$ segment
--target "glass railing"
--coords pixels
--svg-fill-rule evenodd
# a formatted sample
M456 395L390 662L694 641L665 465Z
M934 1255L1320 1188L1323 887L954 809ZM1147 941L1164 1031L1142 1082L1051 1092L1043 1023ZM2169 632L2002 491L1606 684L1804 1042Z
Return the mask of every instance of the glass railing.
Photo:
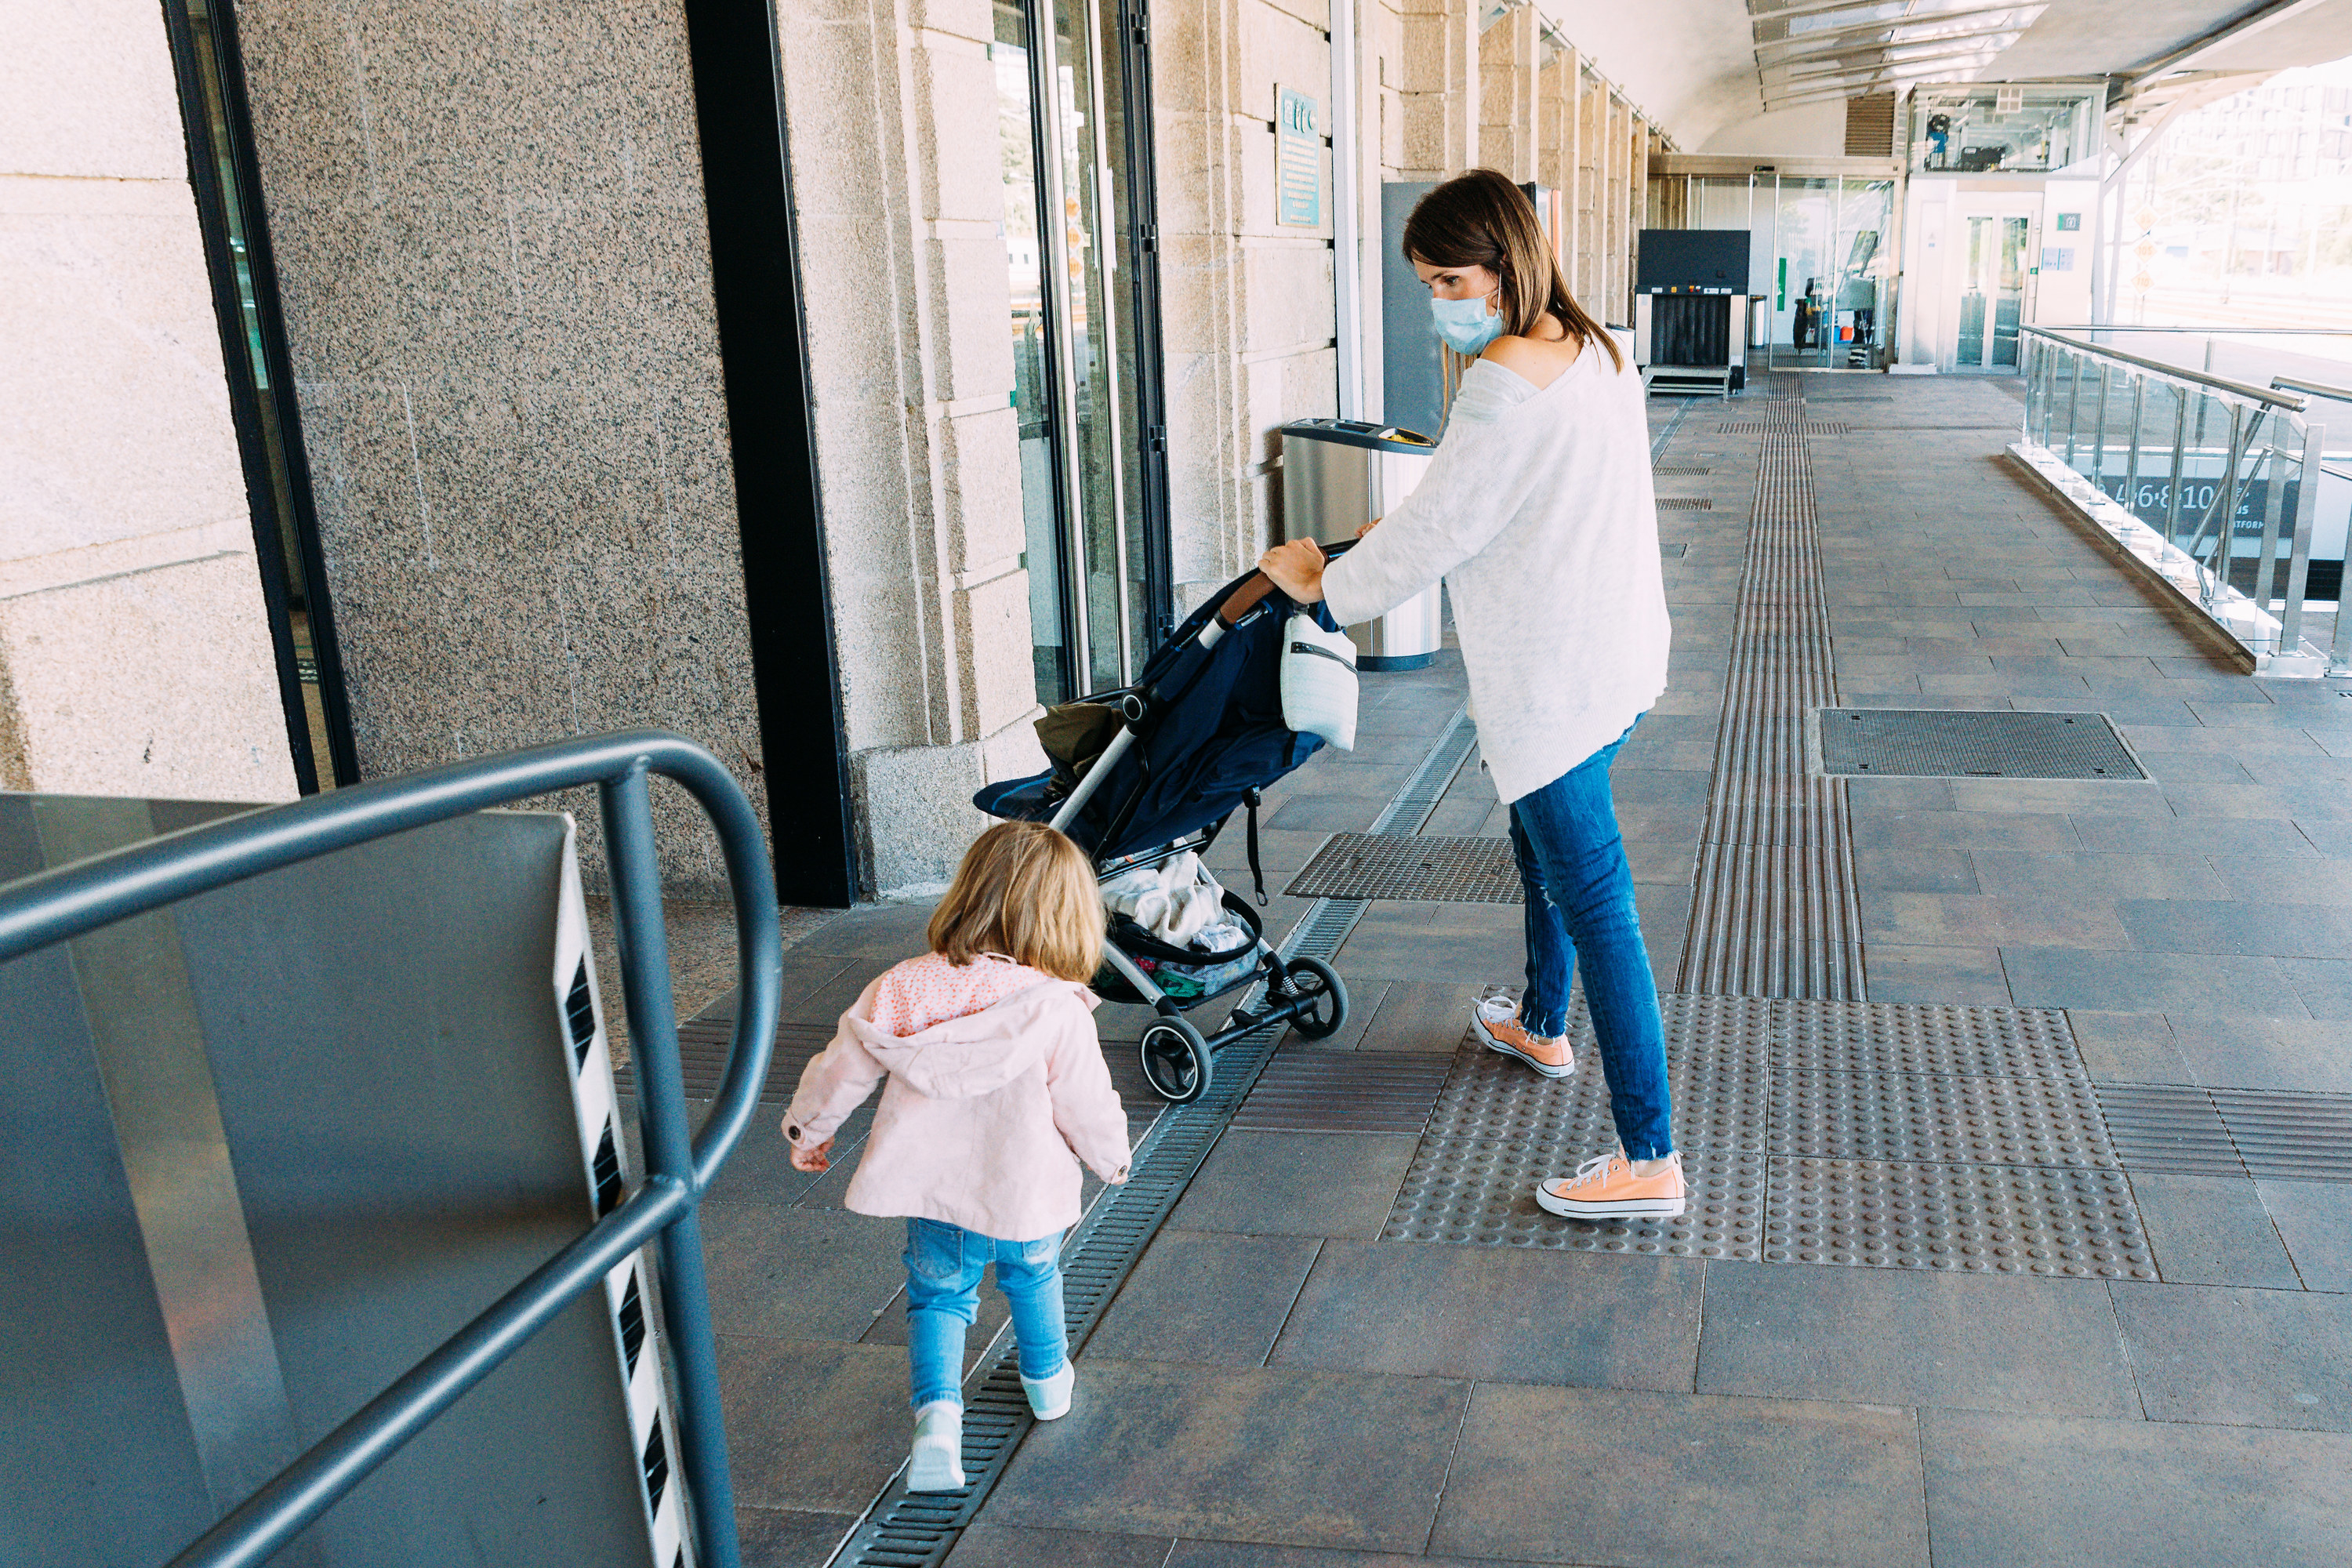
M2352 390L2299 377L2276 376L2274 385L2238 380L2066 332L2027 327L2026 414L2017 456L2131 556L2240 644L2259 673L2285 677L2352 673L2352 617L2336 614L2352 495ZM2332 455L2325 445L2332 412L2345 449Z

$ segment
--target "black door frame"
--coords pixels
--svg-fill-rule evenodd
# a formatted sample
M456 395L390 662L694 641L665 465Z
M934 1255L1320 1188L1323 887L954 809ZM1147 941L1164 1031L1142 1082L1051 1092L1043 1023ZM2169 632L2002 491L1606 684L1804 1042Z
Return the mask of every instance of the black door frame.
M260 186L232 0L212 0L204 6L213 47L202 50L188 0L161 0L177 86L193 190L221 343L232 416L240 455L291 761L301 794L361 782L349 702L280 306L276 268ZM315 753L292 628L290 586L284 563L289 552L299 562L328 752L323 771ZM247 332L229 205L232 193L245 223L245 279L251 288L260 360ZM215 106L226 145L215 140ZM224 165L236 190L224 185Z
M1148 633L1147 658L1174 631L1171 510L1167 462L1167 435L1153 110L1148 0L1103 0L1118 6L1122 117L1129 206L1124 240L1130 264L1128 272L1136 331L1134 363L1141 458L1142 542Z
M684 0L707 205L714 298L729 420L770 831L779 899L786 904L839 908L852 904L862 891L852 833L849 779L825 547L779 43L769 0Z

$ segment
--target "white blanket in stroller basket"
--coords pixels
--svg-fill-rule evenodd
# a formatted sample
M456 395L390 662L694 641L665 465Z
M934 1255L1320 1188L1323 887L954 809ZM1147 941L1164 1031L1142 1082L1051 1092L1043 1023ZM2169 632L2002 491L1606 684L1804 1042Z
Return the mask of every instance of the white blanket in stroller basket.
M1197 855L1188 849L1159 867L1137 868L1101 884L1101 896L1109 910L1128 916L1159 940L1175 946L1193 945L1202 933L1223 919L1223 889L1201 865Z

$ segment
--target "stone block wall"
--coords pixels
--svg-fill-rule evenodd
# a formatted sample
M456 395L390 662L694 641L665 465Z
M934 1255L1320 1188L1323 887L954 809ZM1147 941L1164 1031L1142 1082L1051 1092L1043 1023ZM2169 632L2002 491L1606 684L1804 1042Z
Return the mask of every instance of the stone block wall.
M152 0L84 0L74 5L17 5L0 9L0 54L8 83L0 100L0 789L251 801L290 799L296 788L163 19Z

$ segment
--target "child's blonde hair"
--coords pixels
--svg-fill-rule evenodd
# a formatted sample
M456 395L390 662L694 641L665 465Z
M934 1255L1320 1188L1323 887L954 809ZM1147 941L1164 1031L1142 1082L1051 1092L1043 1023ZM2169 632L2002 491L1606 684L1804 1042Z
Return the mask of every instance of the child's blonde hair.
M967 852L949 889L928 922L927 939L931 949L959 966L983 953L998 953L1062 979L1088 983L1097 971L1105 932L1105 916L1096 878L1087 856L1066 835L1037 822L1003 822L988 828Z

